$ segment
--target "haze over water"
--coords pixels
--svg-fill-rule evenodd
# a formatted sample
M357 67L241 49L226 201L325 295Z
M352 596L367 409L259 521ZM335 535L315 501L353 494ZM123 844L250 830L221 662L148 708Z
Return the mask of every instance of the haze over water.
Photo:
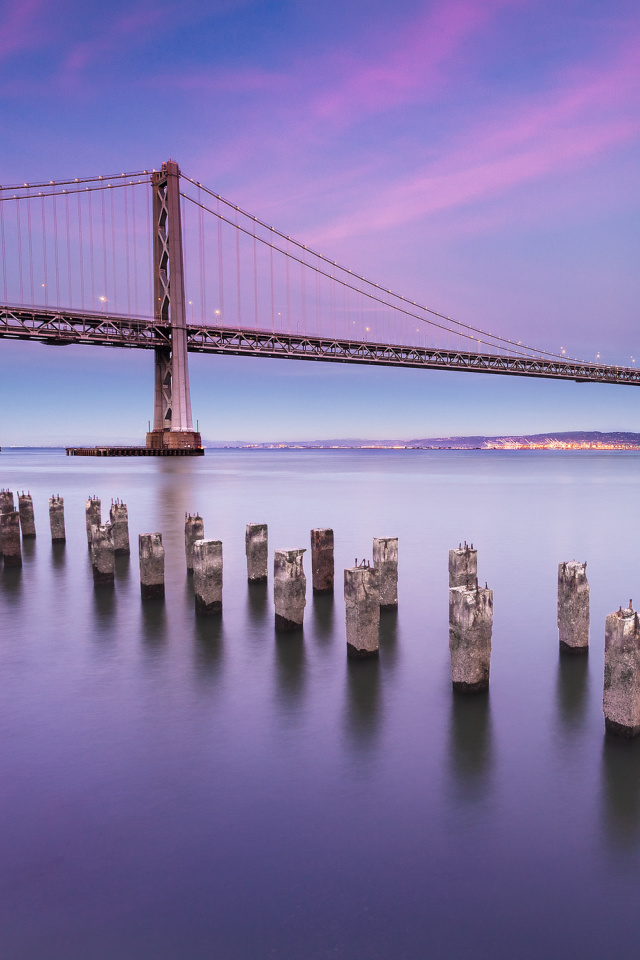
M602 710L604 616L640 593L637 551L639 453L364 451L209 452L203 459L68 459L58 451L2 452L0 485L33 494L38 538L23 545L24 568L0 572L0 859L2 955L15 960L46 960L324 958L635 957L640 929L640 743L605 740ZM312 597L309 552L304 635L275 637L272 585L247 587L243 532L247 522L268 522L271 570L274 547L308 547L311 527L333 526L336 545L336 597ZM465 539L478 547L479 577L495 590L491 693L466 699L451 692L448 640L447 551ZM373 536L399 536L399 611L382 617L379 662L349 662L346 657L342 569L371 554ZM224 554L223 618L195 618L183 546L184 511L202 513L207 537L222 538ZM105 517L112 497L128 503L132 557L118 559L115 588L93 588L86 539L83 501L96 493ZM556 622L557 563L586 558L591 591L591 650L588 658L560 658ZM166 601L140 603L136 535L161 530L166 548ZM65 497L67 545L51 547L46 500L53 492Z

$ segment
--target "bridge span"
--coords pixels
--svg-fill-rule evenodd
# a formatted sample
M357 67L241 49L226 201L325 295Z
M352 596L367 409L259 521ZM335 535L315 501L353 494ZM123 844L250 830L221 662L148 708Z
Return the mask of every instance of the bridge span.
M283 233L182 173L175 161L167 161L159 170L0 187L0 338L62 346L71 344L154 350L155 376L153 428L146 436L147 449L159 452L202 450L199 432L193 428L187 354L197 353L361 364L629 385L640 385L640 369L568 358L563 347L557 352L536 348L454 319L371 281Z

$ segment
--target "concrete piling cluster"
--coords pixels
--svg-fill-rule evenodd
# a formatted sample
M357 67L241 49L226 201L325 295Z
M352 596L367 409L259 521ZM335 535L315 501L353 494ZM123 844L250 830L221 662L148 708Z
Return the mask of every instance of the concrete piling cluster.
M493 616L493 591L486 587L479 587L477 577L477 551L466 543L449 551L449 641L452 684L455 692L474 693L487 690L489 686Z
M347 655L353 658L365 658L379 656L379 630L381 605L379 584L380 580L378 570L362 560L362 564L344 570L344 592L346 612Z
M398 538L373 538L373 560L378 580L380 610L384 611L395 610L398 606Z
M628 608L621 609L607 616L605 628L605 657L603 707L606 731L622 738L631 738L640 734L640 624L638 613L634 611L630 599Z
M19 506L19 510L20 524L23 538L36 538L36 532L33 503L32 497L29 493L25 494L24 491L18 496Z
M113 585L115 573L115 551L111 523L91 526L91 541L90 548L93 577L95 585Z
M87 541L90 549L92 541L92 527L99 527L101 524L101 502L99 498L95 497L90 497L86 502L85 508L86 522Z
M558 564L558 594L557 623L559 631L559 645L562 652L575 653L587 653L589 646L589 626L590 622L589 603L590 590L586 574L586 562L570 561Z
M64 514L64 499L58 495L52 495L49 499L49 512L51 535L52 543L63 542L66 540Z
M188 572L193 571L193 559L194 545L196 541L204 539L204 523L202 518L198 515L185 514L185 547L186 567Z
M311 529L312 588L314 593L332 593L334 589L334 535L332 529L324 528Z
M116 556L128 556L130 553L130 548L127 505L117 499L111 503L110 510L110 521L114 546L114 551Z
M161 533L139 534L139 559L141 594L142 600L164 599L165 591L165 553Z
M477 582L477 549L465 542L449 552L449 643L453 689L469 694L489 689L493 617L493 591ZM347 656L358 659L378 656L381 611L398 609L398 538L377 536L373 541L373 566L366 560L344 570L344 586ZM603 704L606 732L629 739L640 735L640 616L629 605L606 617ZM223 567L223 542L204 539L204 524L201 516L185 514L185 552L187 569L193 572L195 612L201 616L222 613ZM587 563L573 560L558 564L557 622L561 652L584 653L589 651L590 589L586 573ZM117 499L111 502L109 522L101 524L101 500L94 496L86 500L85 518L94 584L101 586L115 583L115 556L130 554L127 504ZM302 630L306 603L306 580L303 563L304 548L274 552L274 598L276 631L283 634ZM12 492L0 489L0 551L6 568L22 566L21 540L36 537L33 500L29 493L20 493L16 511ZM162 599L165 594L165 553L161 533L139 534L139 559L142 600ZM334 534L331 528L311 529L312 584L315 595L334 592ZM268 580L268 530L265 522L246 525L245 544L248 582ZM49 514L52 543L66 541L63 497L58 495L49 496Z
M193 581L195 600L195 609L198 614L205 615L221 613L222 607L223 561L221 540L196 540L193 549Z
M278 632L292 632L302 629L306 602L306 579L303 568L303 555L306 549L293 549L291 550L276 550L274 556L274 583L275 627Z
M246 525L245 544L245 549L247 564L247 577L249 582L255 583L267 581L268 575L268 529L266 523L251 523Z

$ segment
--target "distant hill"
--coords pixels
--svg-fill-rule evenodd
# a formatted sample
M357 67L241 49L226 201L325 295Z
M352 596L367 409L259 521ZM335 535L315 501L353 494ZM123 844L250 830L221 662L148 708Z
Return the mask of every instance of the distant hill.
M281 441L250 443L242 441L214 442L204 442L205 447L215 449L367 449L375 448L390 449L396 448L433 449L477 449L506 446L506 448L529 444L561 447L572 444L591 444L604 446L617 446L640 447L640 433L622 432L578 431L567 431L552 432L529 435L465 436L454 436L406 440L400 439L373 439L347 438L319 440Z

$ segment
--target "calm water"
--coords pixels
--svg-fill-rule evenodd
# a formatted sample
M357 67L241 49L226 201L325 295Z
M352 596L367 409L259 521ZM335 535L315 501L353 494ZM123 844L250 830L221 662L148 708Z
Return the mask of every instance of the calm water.
M636 957L640 931L640 742L605 741L601 708L604 616L640 593L638 545L640 458L637 454L453 452L219 452L197 460L71 460L56 452L1 453L0 486L32 491L39 538L25 547L23 570L0 572L0 955L10 960L348 958ZM334 599L308 597L304 636L275 639L271 586L247 588L243 530L247 521L267 521L272 548L308 546L312 526L334 526L338 588ZM479 576L494 589L495 611L490 696L453 697L448 673L447 550L465 538L479 547ZM370 553L374 535L400 537L400 612L383 615L380 662L347 662L340 571ZM133 555L118 562L115 589L93 589L84 528L84 499L95 492L106 506L118 495L128 503ZM196 619L182 551L184 511L203 514L206 535L224 543L224 612L221 620ZM591 592L591 652L587 660L559 658L555 617L557 562L587 558ZM162 530L167 554L167 601L140 604L136 534ZM67 547L51 549L46 500L52 492L65 496Z

